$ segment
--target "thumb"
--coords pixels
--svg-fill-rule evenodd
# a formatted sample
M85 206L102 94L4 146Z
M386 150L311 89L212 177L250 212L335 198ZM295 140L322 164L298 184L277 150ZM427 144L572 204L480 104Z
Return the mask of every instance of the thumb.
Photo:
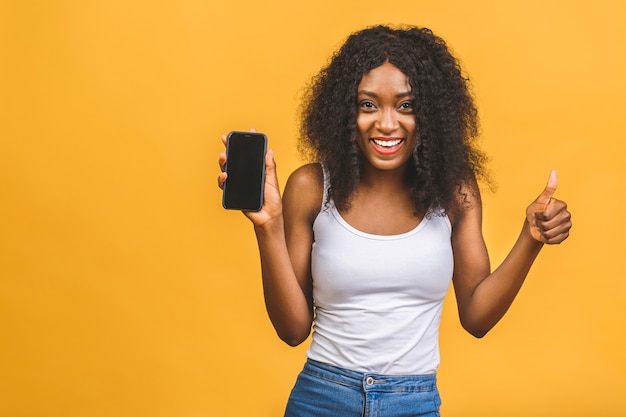
M546 186L544 190L541 195L537 198L536 203L542 204L546 206L550 203L551 199L557 188L558 182L557 174L555 170L551 170L548 181Z
M272 172L276 170L276 163L274 157L274 152L272 148L268 148L266 153L265 160L266 167L266 171L271 173Z

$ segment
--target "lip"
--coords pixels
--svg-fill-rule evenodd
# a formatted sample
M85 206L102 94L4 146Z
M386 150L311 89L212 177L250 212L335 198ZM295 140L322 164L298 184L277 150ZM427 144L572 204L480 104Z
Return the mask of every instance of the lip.
M370 139L370 143L376 152L383 155L390 155L394 154L400 150L403 146L405 142L405 139L400 137L375 137ZM385 143L387 145L382 145L381 143Z

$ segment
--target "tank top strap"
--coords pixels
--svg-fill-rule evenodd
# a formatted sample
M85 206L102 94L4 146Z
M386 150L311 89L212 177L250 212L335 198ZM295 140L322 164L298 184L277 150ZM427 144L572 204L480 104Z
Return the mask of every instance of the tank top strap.
M329 199L328 199L330 187L330 176L329 171L327 165L323 162L319 162L322 169L323 177L323 195L321 209L319 210L323 211L329 207L330 203Z

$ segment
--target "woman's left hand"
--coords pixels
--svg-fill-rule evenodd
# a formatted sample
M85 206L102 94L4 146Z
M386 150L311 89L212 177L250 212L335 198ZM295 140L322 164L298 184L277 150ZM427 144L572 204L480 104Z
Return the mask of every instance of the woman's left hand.
M525 210L531 236L537 241L548 244L558 244L567 239L572 225L570 212L567 209L566 203L553 197L557 187L558 183L557 175L555 171L551 171L547 185L542 194Z

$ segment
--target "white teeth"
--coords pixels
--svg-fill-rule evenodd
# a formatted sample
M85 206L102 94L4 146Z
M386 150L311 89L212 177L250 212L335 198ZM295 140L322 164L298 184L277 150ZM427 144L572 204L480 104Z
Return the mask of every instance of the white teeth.
M373 141L376 145L386 147L390 147L395 146L401 143L402 141L402 139L392 140L393 141L385 140L381 140L373 139Z

